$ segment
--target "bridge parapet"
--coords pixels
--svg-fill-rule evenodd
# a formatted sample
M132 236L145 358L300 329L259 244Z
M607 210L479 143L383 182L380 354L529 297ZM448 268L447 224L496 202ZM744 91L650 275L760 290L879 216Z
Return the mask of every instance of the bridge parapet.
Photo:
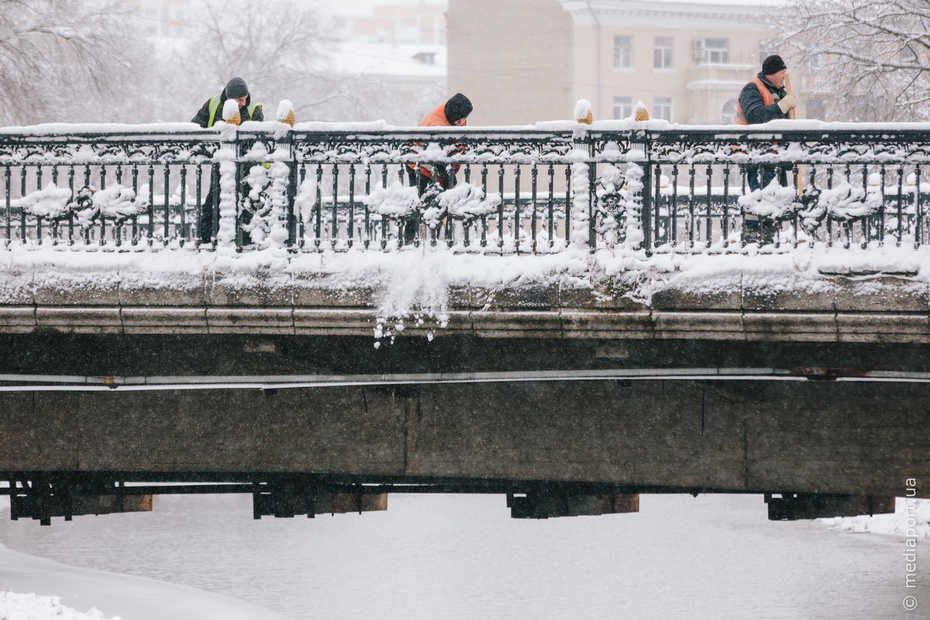
M904 124L874 125L775 122L755 127L676 127L662 121L614 121L585 126L565 121L518 128L399 129L376 124L353 125L248 123L240 129L199 130L188 124L136 126L44 126L0 131L0 237L9 245L59 244L90 249L184 248L308 252L357 249L391 250L403 245L403 227L415 227L414 245L446 246L463 252L513 254L560 253L572 247L665 253L741 252L754 241L784 245L921 245L927 241L925 168L930 160L930 131ZM461 168L456 188L433 187L421 195L409 184L407 170L415 165ZM784 170L789 187L770 186L753 192L746 185L752 165ZM755 239L742 233L746 216L773 221L773 238Z

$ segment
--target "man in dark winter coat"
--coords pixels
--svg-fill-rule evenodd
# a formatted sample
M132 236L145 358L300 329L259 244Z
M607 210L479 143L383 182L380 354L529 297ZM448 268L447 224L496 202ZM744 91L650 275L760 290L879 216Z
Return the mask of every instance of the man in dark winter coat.
M772 120L790 118L791 111L796 108L797 103L795 95L786 91L785 84L787 73L786 65L779 55L771 55L764 59L760 73L745 85L740 93L737 105L736 123L740 125L750 125L761 124ZM745 169L749 189L753 191L766 186L777 176L779 185L787 186L787 167L782 165L747 165ZM744 219L744 229L752 240L760 236L763 243L770 242L774 239L774 224L768 221L760 222L758 216L747 214ZM761 185L759 178L761 172Z
M251 97L246 83L242 78L236 77L231 79L221 93L205 102L192 120L204 128L213 127L216 122L223 119L223 107L227 100L235 100L239 107L240 122L250 121L263 121L263 112L261 104L251 104ZM214 236L217 217L216 210L219 204L219 183L218 172L215 168L211 178L210 190L201 210L198 230L201 243L211 243ZM250 219L252 213L242 213L243 221ZM250 189L246 186L243 191L247 192Z
M422 164L408 164L408 175L411 186L416 185L421 199L428 190L439 191L453 187L457 184L455 175L459 167L457 163L450 166L439 164L432 165ZM473 108L472 104L466 96L460 93L455 93L450 99L436 107L418 124L422 127L466 126L467 118ZM413 243L415 239L417 218L409 218L404 221L404 242L408 244Z
M236 77L231 79L221 93L206 101L191 121L205 128L212 127L217 120L222 120L222 112L225 102L229 99L236 100L239 105L240 122L249 121L264 121L262 104L252 104L250 94L246 83L242 78Z

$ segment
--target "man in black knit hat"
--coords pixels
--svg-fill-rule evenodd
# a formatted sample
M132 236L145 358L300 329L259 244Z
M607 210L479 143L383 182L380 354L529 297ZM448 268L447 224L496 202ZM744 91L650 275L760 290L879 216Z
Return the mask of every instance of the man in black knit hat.
M241 77L233 77L227 84L221 93L206 101L191 121L205 128L213 127L216 122L223 120L223 110L226 100L235 100L239 107L240 122L250 121L264 121L262 104L252 102L251 96L246 82ZM214 239L216 224L215 211L219 203L219 182L218 169L214 167L210 179L210 187L200 213L198 229L201 244L210 244ZM246 223L251 219L251 212L244 211L241 216L242 221ZM250 188L244 184L244 191L246 196ZM247 174L247 167L242 174Z
M772 120L790 118L791 111L796 108L797 103L795 95L786 91L785 84L787 73L786 64L779 55L770 55L762 62L762 70L741 89L737 105L736 124L743 125L761 124ZM780 185L787 186L787 167L783 165L745 165L748 187L752 191L768 186L776 177ZM774 238L774 224L769 221L761 221L757 215L747 214L744 218L744 236L748 242L758 240L762 243L771 243Z

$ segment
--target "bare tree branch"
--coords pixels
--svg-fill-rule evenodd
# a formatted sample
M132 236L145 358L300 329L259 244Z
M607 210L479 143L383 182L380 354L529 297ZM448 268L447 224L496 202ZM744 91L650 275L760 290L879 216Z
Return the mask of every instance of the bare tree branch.
M921 121L930 118L930 112L925 106L930 85L930 4L925 0L790 0L788 8L779 11L776 21L782 34L776 44L798 50L795 60L817 65L817 73L822 80L822 95L831 99L834 120L884 121L889 120Z

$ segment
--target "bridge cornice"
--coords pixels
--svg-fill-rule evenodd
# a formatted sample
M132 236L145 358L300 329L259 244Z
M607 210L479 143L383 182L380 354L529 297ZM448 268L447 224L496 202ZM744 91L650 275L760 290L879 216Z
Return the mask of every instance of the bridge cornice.
M930 342L930 284L923 278L920 260L904 267L889 263L884 271L851 270L832 266L827 258L812 257L803 268L779 255L747 256L692 258L689 270L674 271L660 257L635 269L608 275L609 257L577 258L576 270L562 261L528 274L517 269L538 258L461 256L445 252L418 252L383 255L366 268L334 255L324 260L318 255L244 264L210 255L187 255L153 264L149 255L113 254L92 264L52 267L47 253L18 253L0 276L0 334L44 332L120 334L236 334L425 337L466 335L489 338L765 340L843 342ZM494 277L477 278L476 265L484 260ZM434 262L427 270L416 261Z

